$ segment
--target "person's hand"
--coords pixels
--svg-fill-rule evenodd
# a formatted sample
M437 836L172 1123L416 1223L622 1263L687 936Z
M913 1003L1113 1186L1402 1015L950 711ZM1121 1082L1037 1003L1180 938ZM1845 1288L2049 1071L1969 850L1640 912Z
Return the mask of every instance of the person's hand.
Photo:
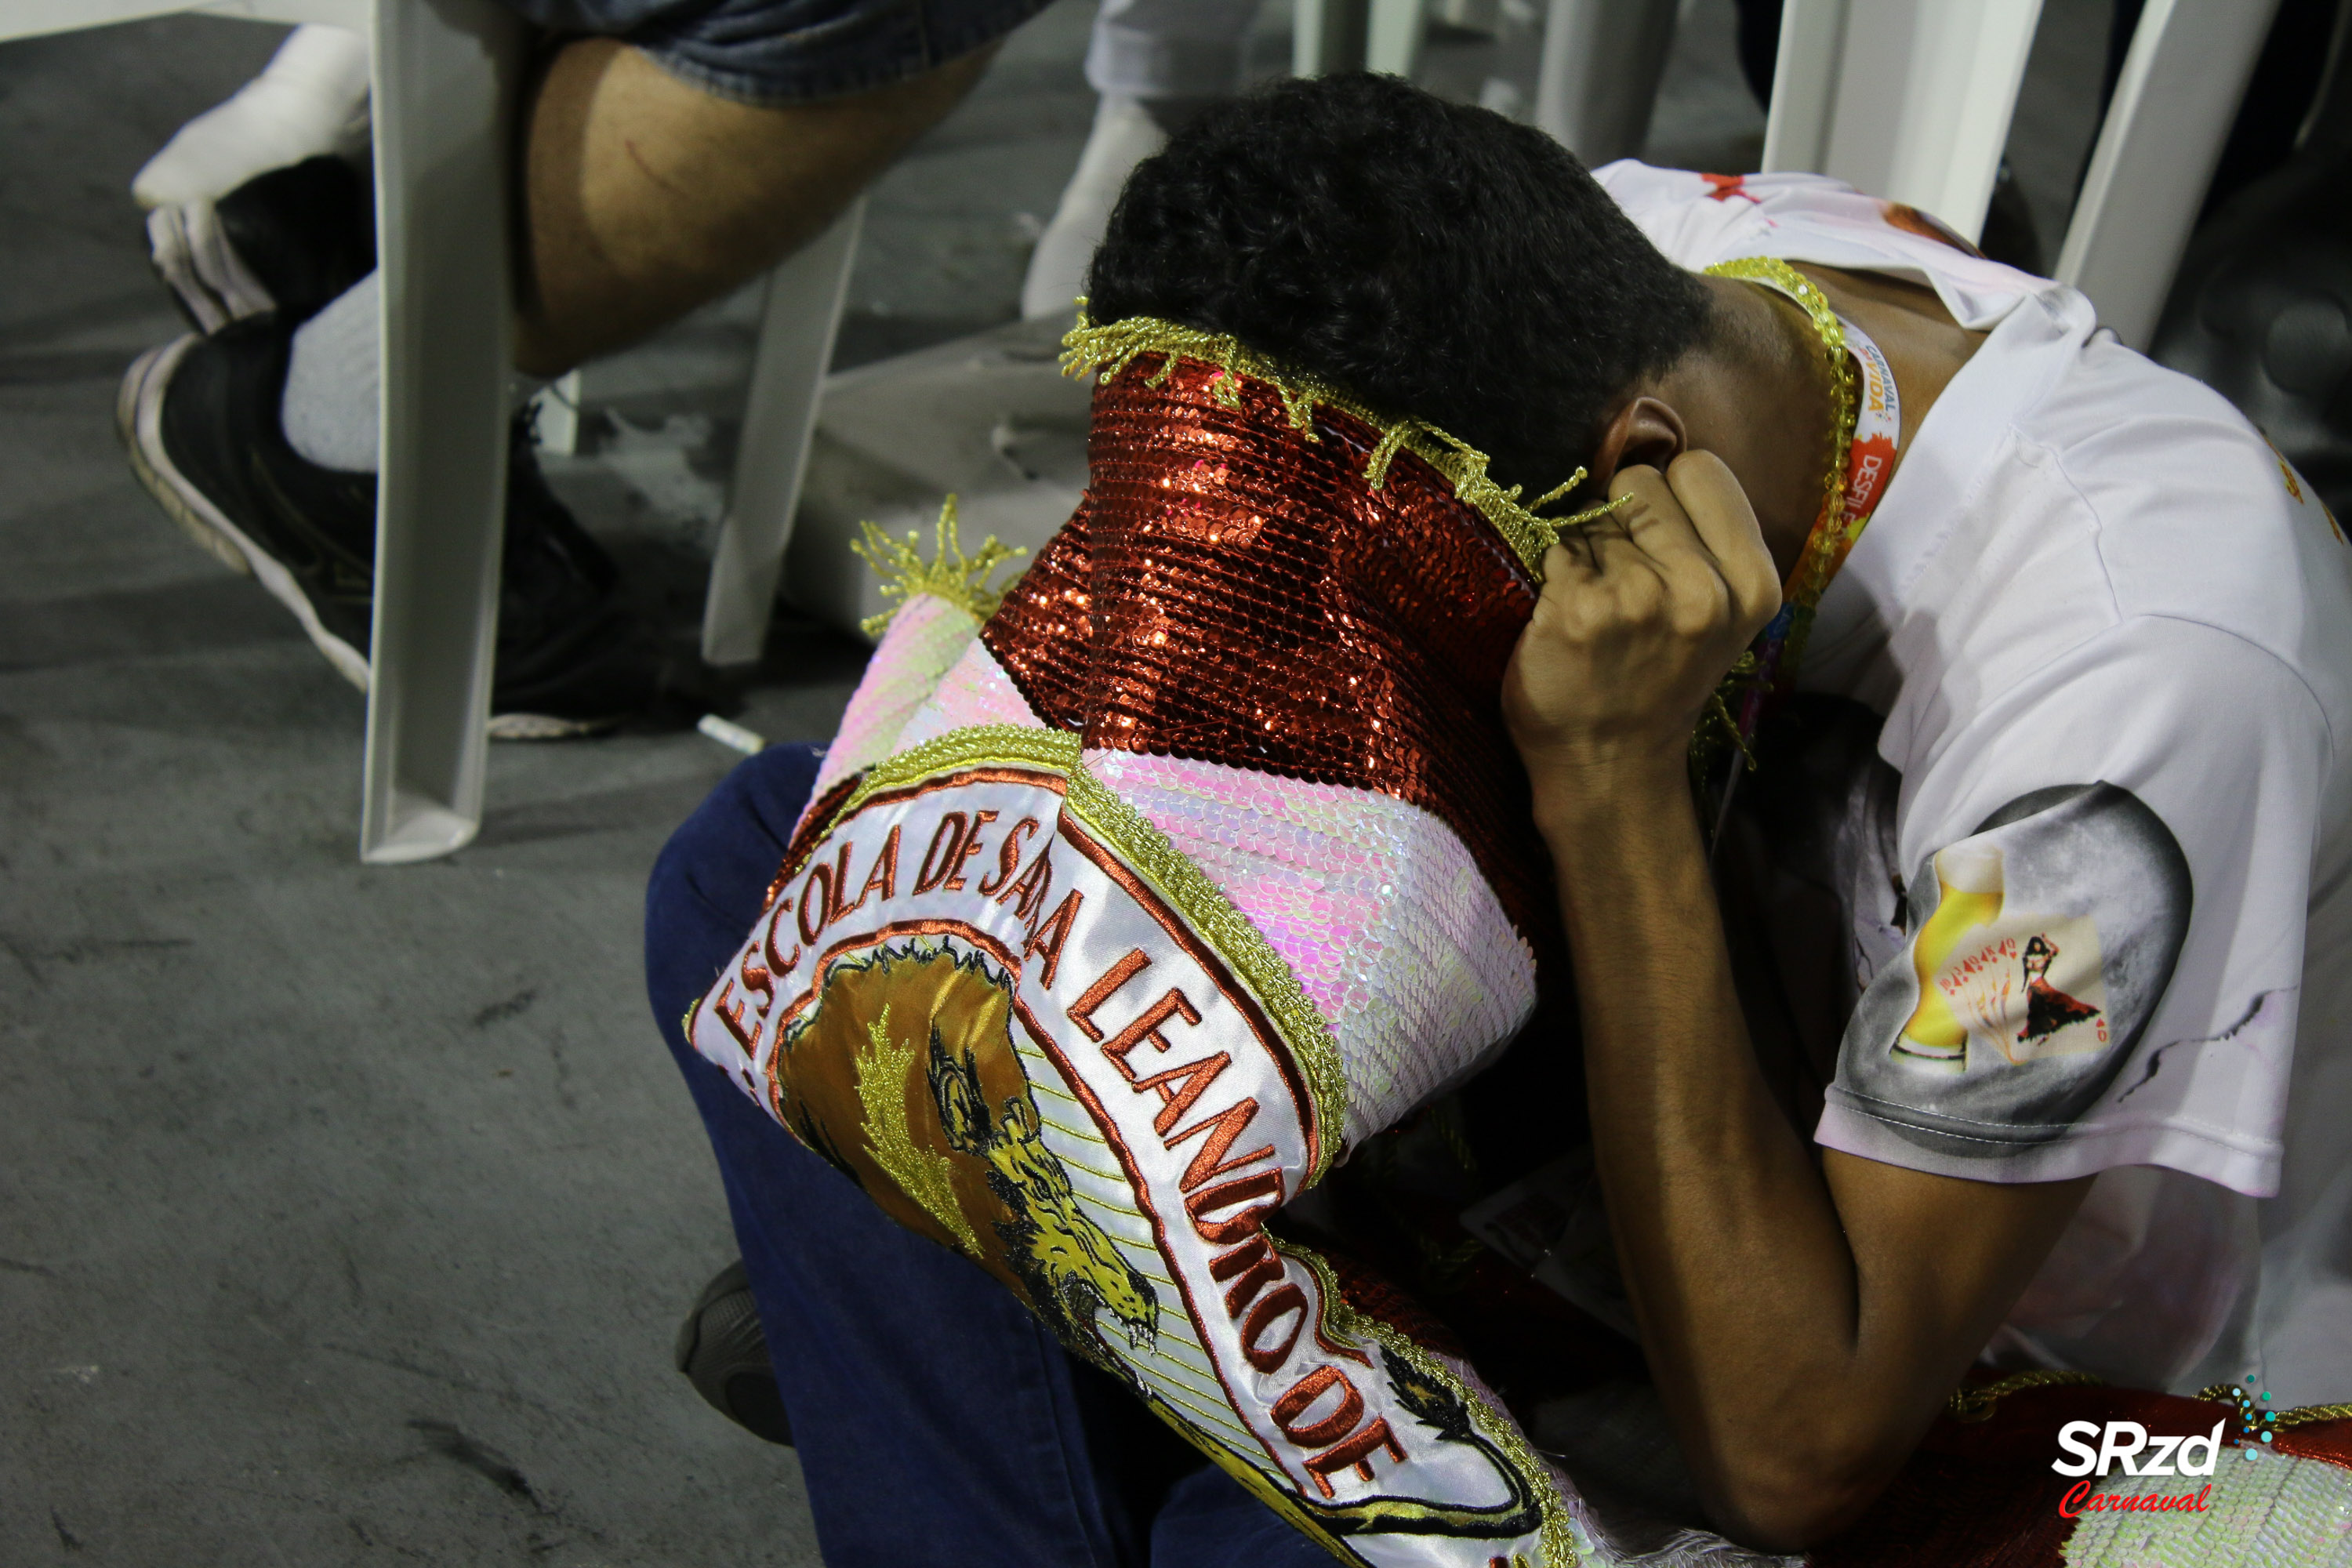
M1612 517L1554 546L1546 555L1544 590L1505 676L1504 716L1542 802L1548 790L1586 794L1621 782L1648 790L1679 775L1689 736L1716 685L1781 603L1778 575L1748 500L1728 468L1712 454L1689 451L1663 476L1647 466L1623 469L1612 480L1611 497L1631 497Z

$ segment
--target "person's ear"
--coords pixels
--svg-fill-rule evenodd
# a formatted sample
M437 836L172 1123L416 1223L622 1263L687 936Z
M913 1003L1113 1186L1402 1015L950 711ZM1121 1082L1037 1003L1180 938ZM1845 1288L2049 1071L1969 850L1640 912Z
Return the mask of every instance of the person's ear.
M1604 491L1618 470L1626 467L1649 466L1663 473L1688 448L1687 434L1681 417L1669 405L1647 395L1635 396L1607 423L1591 465L1591 482Z

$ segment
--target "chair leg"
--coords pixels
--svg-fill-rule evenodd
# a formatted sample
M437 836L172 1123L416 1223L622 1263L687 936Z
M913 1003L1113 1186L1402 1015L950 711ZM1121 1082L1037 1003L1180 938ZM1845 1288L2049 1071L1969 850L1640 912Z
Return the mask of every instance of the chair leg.
M572 456L577 452L583 385L582 372L577 368L542 386L530 401L531 426L539 450L553 456Z
M1551 0L1546 20L1538 80L1535 124L1574 152L1589 167L1641 153L1675 29L1677 0Z
M1761 163L1764 172L1822 172L1826 166L1846 18L1846 0L1784 0Z
M1366 50L1366 69L1411 79L1417 69L1427 26L1424 0L1371 0Z
M1293 73L1299 78L1313 78L1362 68L1365 64L1370 16L1368 0L1295 0L1293 28Z
M769 276L730 500L710 570L701 648L706 662L719 666L754 663L761 655L802 486L824 380L828 369L864 216L862 196L831 227Z
M383 398L377 552L361 854L370 863L402 863L447 854L472 839L480 819L495 640L507 460L508 387L511 366L509 127L525 44L521 24L496 0L379 0L373 79L383 308Z
M1922 208L1972 240L1980 231L2041 11L2042 0L1789 0L1763 160L1766 170L1809 170L1830 174L1872 194Z
M2276 0L2152 0L2141 16L2055 268L2055 276L2082 289L2126 346L2146 350L2154 333L2206 192L2276 10Z

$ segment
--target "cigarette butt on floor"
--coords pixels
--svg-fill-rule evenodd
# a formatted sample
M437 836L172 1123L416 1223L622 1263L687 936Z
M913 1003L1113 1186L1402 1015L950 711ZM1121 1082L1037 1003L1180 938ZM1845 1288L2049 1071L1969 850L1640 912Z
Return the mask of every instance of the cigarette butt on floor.
M767 742L763 737L750 730L715 714L705 714L696 726L701 734L747 755L754 755L765 749Z

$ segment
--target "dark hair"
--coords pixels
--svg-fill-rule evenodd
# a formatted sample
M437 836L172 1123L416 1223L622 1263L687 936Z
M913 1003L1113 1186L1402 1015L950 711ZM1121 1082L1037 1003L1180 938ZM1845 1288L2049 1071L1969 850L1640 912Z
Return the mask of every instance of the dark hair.
M1277 85L1211 109L1137 168L1118 200L1089 271L1088 312L1099 323L1143 314L1237 338L1253 349L1331 380L1385 415L1417 416L1487 452L1498 479L1547 489L1588 458L1612 401L1641 375L1675 363L1706 333L1710 310L1705 288L1659 253L1570 153L1545 134L1486 110L1448 102L1392 78L1360 73Z

